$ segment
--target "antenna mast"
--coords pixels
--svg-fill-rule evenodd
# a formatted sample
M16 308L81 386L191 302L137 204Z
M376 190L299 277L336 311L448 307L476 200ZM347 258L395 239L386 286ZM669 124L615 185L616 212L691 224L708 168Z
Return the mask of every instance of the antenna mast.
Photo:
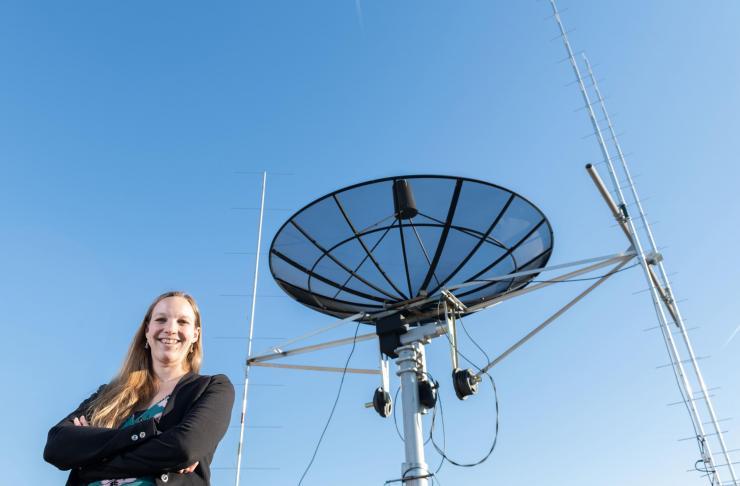
M617 198L617 219L633 245L649 286L653 303L682 399L689 412L704 467L700 472L705 472L712 486L729 485L740 486L720 426L677 303L653 234L643 208L625 158L588 59L583 55L583 61L596 96L596 101L592 103L587 89L554 0L549 1L579 87L591 123L610 176L613 192ZM628 203L622 190L614 163L617 159L630 191L631 203L635 208L642 227L637 228L627 209ZM616 157L611 158L610 149L593 109L598 104L606 124ZM724 464L715 464L709 437L715 437ZM732 480L722 484L717 468L726 467ZM640 237L640 232L648 241L650 251L646 252ZM599 185L600 179L593 168L588 168L594 180ZM715 430L710 433L705 432L704 425L710 425ZM682 347L688 358L683 358L679 347ZM678 335L681 346L677 345L674 334ZM685 363L692 373L687 373ZM706 407L698 407L701 401ZM611 199L607 191L605 198ZM672 326L677 328L678 332L673 331Z
M261 248L261 241L264 211L264 206L266 187L267 172L263 170L262 179L262 184L257 243L253 284L253 290L251 303L247 350L247 357L251 356L252 350L254 323L258 278L259 264ZM240 482L241 464L247 405L250 363L248 361L245 366L244 386L242 407L240 419L240 435L237 453L237 459L235 485L239 486Z

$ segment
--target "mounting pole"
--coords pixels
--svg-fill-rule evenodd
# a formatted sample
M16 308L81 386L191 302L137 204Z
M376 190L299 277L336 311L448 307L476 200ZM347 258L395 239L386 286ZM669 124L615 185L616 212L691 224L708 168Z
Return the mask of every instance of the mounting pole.
M419 401L419 373L421 369L420 354L422 345L417 342L412 344L408 344L397 349L398 357L396 361L398 368L398 375L401 379L401 401L403 408L403 431L404 449L406 453L406 460L401 467L401 478L423 476L430 472L424 458L424 439L421 426L421 411ZM429 483L426 478L421 479L412 479L404 482L410 486L427 486Z
M256 254L250 315L247 348L247 357L251 356L252 350L254 322L257 290L262 231L267 172L263 171L258 231L257 246ZM247 361L245 368L243 398L240 422L240 435L237 453L237 460L235 485L239 486L240 482L241 462L243 450L243 444L248 393L250 363Z
M401 384L405 453L405 461L402 465L402 478L424 476L428 474L428 467L425 461L422 425L418 386L419 379L418 375L422 371L421 356L422 344L416 342L399 347L396 351L399 356L396 361ZM407 486L425 486L429 484L427 478L411 479L404 482Z
M427 464L425 460L422 421L422 415L424 411L419 399L419 389L418 384L424 373L424 345L429 343L432 339L445 334L447 330L444 324L431 323L410 330L400 336L401 346L396 349L398 356L396 362L401 383L401 400L403 415L405 458L401 471L404 486L428 486L431 475Z

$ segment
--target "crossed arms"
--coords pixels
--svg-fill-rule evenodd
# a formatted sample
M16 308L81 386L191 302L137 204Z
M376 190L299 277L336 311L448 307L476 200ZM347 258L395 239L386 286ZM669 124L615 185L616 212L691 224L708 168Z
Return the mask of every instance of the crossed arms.
M44 452L44 459L62 470L78 468L79 478L86 481L124 477L153 475L163 472L184 470L194 463L212 455L217 445L227 430L234 399L234 388L225 375L215 375L178 424L164 431L160 430L155 419L150 419L122 429L114 429L74 425L74 418L85 414L90 403L101 389L81 404L79 408L50 430Z

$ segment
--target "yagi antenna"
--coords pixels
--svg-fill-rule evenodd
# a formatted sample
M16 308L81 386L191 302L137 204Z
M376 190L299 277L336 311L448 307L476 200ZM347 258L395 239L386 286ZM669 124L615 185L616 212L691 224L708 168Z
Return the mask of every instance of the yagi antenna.
M582 59L594 91L596 101L592 102L554 0L549 1L572 67L604 161L607 167L616 201L612 197L593 165L589 164L587 170L620 226L638 254L638 258L649 287L656 314L682 398L689 412L704 468L711 485L729 485L738 486L738 481L713 404L704 380L667 273L650 225L647 219L633 179L592 68L585 54ZM626 181L632 200L629 204L620 185L614 161L618 161ZM599 106L608 131L607 141L596 116L594 106ZM725 464L716 464L710 438L714 438ZM722 483L718 469L726 466L732 482ZM672 329L674 325L678 330L678 339L689 358L683 358ZM634 216L627 210L628 206L635 209L636 217L642 224L636 228ZM649 250L644 247L641 235L647 238ZM714 432L707 432L704 425L710 425ZM611 156L610 142L617 156ZM698 402L702 402L705 407L700 407Z

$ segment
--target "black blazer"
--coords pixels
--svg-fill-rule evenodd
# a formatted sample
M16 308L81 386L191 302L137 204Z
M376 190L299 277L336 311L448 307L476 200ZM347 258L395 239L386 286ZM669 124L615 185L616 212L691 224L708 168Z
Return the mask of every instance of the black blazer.
M157 486L186 485L210 486L210 465L216 448L228 428L234 399L234 387L225 375L203 376L191 372L182 377L174 389L159 420L152 419L120 429L75 426L72 419L81 415L89 416L89 404L106 385L102 386L73 412L49 430L43 459L63 470L71 470L66 486L85 486L90 482L102 479L154 476ZM200 465L190 474L180 474L176 472L191 465L197 461Z

